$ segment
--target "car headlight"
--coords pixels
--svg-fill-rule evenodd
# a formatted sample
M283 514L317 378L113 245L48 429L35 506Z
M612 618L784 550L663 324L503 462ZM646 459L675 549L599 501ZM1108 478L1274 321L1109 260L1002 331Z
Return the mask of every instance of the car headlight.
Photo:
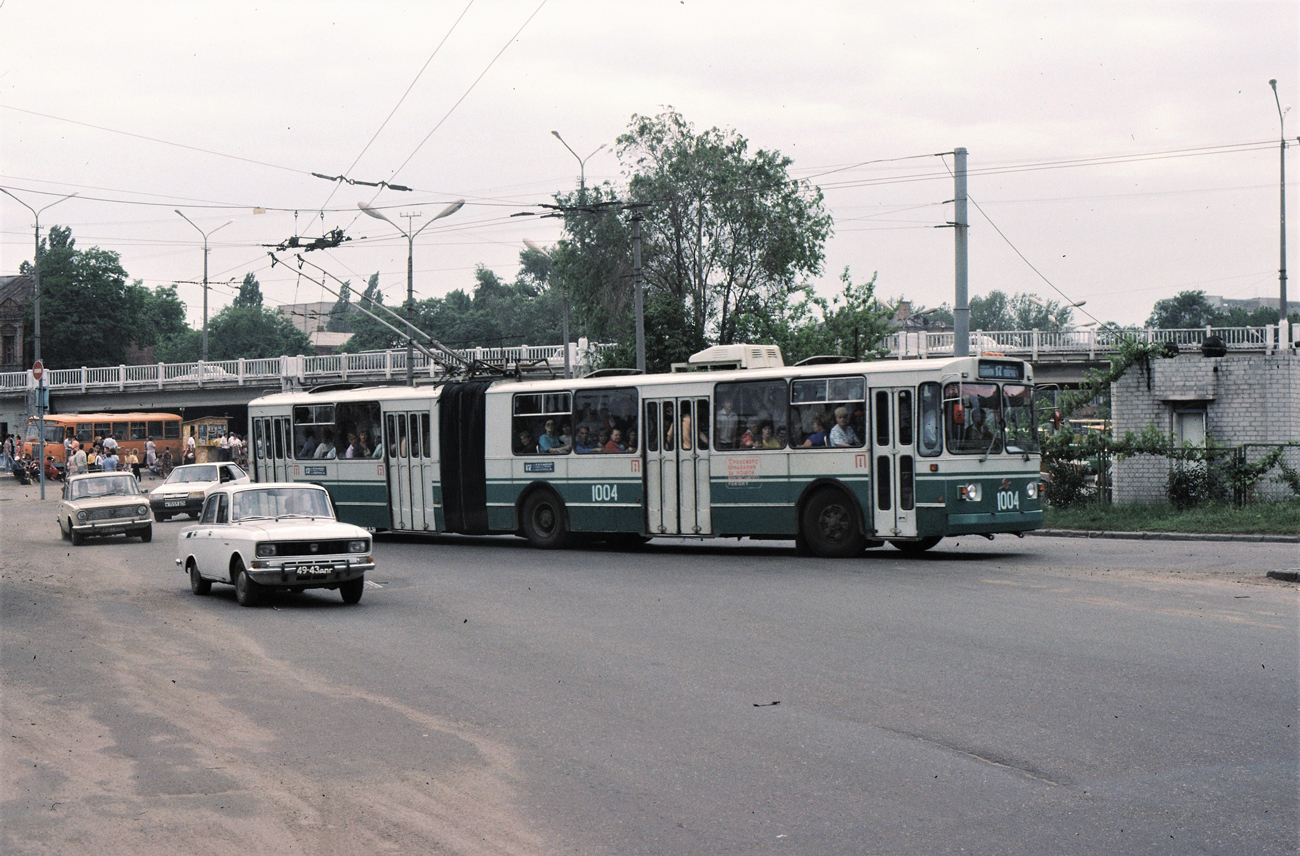
M87 512L83 511L79 511L77 514L77 519L80 521L86 521L88 518Z
M1030 481L1026 487L1026 494L1029 499L1035 499L1038 494L1038 485L1036 481Z
M188 499L203 499L204 495L204 491L199 490L197 491L191 491L188 495Z
M980 501L982 492L980 483L971 483L960 487L960 497L964 500L977 502Z
M275 544L271 543L259 543L256 547L256 555L259 557L272 557L277 555L277 549Z
M137 514L142 517L147 515L149 510L148 505L142 505L137 507Z
M348 542L348 550L352 553L363 553L368 551L369 547L368 541L364 540L356 540Z

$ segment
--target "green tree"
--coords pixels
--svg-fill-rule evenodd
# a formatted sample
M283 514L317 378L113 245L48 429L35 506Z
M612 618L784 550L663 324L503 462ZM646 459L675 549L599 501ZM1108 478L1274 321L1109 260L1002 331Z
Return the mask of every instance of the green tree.
M1214 323L1216 312L1202 290L1184 290L1174 297L1158 301L1154 305L1152 313L1147 322L1147 327L1157 329L1181 329L1202 327Z
M142 332L137 325L144 311L148 290L139 285L131 285L116 253L95 247L79 251L68 227L53 226L40 246L42 355L44 362L52 367L99 366L121 364L131 344L152 344L147 330ZM26 323L28 331L33 330L34 308L28 308ZM25 262L20 266L21 273L32 273L32 264Z
M326 325L327 330L333 332L348 332L350 317L353 312L353 308L351 304L351 290L350 281L345 281L340 286L337 298L329 313Z
M209 324L209 358L214 361L273 357L310 353L310 339L285 316L260 306L237 306L232 303L220 312Z
M175 285L160 286L151 291L144 288L137 280L131 287L142 291L142 312L137 326L140 344L157 346L160 342L174 337L193 332L186 320L186 306L180 299Z
M263 303L263 296L261 292L260 285L253 272L246 273L240 286L239 291L232 303L235 307L261 307Z
M824 243L832 228L819 190L788 175L792 160L776 151L750 150L748 141L734 131L714 128L700 133L678 113L670 109L654 117L633 115L627 132L617 139L617 152L629 177L628 198L642 217L642 254L645 285L647 368L660 371L706 345L735 343L762 327L775 327L763 319L801 297L806 280L821 271ZM610 187L589 189L585 199L558 195L560 203L589 213L568 213L557 266L569 285L589 335L617 331L622 342L632 342L628 217L600 209L599 204L614 196ZM682 333L664 326L681 324Z

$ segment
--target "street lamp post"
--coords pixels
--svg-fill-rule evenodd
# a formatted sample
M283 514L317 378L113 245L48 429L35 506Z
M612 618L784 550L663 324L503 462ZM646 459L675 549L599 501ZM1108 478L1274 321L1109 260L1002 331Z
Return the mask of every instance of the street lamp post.
M465 204L462 198L450 204L426 223L418 230L412 231L408 228L404 230L381 211L363 202L358 202L358 207L369 216L385 221L394 226L408 241L407 288L406 310L408 327L407 336L407 351L406 360L407 386L414 386L413 357L414 352L412 335L410 327L414 325L413 268L413 249L414 239L434 222L458 211Z
M553 130L552 133L578 161L580 165L580 204L585 204L585 162L607 146L603 143L594 150L584 159L574 151L561 136L558 131Z
M35 240L33 262L34 292L33 302L34 324L33 334L34 362L41 362L41 334L40 323L41 319L40 298L41 294L40 279L39 244L40 229L39 224L39 214L51 207L78 195L77 193L67 195L39 209L34 209L6 189L0 187L0 191L12 198L32 213L35 221ZM39 425L38 453L40 477L40 499L45 500L45 429L44 422L45 404L41 380L38 379L36 408L38 413Z
M561 286L562 300L562 335L564 362L564 377L567 379L571 377L571 368L569 348L569 309L567 295L567 280ZM523 243L530 249L553 261L552 255L536 243L528 239L524 239Z
M231 224L233 220L228 221L206 233L195 224L182 212L178 209L173 210L199 232L203 238L203 316L202 339L202 361L206 363L209 355L208 340L208 257L209 253L208 240L210 235Z
M1287 143L1285 138L1284 117L1285 112L1281 106L1277 91L1277 79L1270 79L1269 83L1273 91L1280 121L1280 216L1281 226L1279 283L1280 289L1279 308L1281 321L1285 321L1288 314L1287 279L1286 224L1285 161Z

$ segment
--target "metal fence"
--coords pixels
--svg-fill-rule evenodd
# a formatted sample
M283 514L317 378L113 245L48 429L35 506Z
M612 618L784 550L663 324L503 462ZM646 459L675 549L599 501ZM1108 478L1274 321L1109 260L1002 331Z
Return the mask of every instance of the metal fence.
M1117 352L1122 342L1171 343L1181 348L1199 349L1209 336L1217 336L1228 351L1271 353L1275 350L1300 347L1300 325L1281 324L1258 327L1213 327L1178 329L1121 328L1109 327L1087 330L1053 331L1026 330L1016 331L973 331L970 335L970 354L998 353L1034 360L1047 356L1070 357L1094 359ZM954 332L900 331L886 338L885 343L891 357L904 358L951 357L954 349Z

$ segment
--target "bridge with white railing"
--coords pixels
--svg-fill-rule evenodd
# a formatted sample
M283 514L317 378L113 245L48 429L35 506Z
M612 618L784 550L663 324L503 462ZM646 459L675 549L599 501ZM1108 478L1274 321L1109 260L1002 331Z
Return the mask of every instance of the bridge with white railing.
M48 369L42 382L63 405L58 410L88 409L96 399L116 397L109 407L146 406L172 399L182 406L187 402L244 403L273 389L306 388L339 383L379 384L404 382L407 373L405 349L362 353L185 363ZM1184 351L1199 350L1208 337L1217 337L1229 353L1272 353L1300 348L1300 326L1283 323L1261 327L1170 329L1120 328L1062 331L973 331L970 353L1014 356L1034 363L1038 380L1077 384L1088 365L1099 365L1125 341L1172 343ZM515 364L558 375L563 365L562 345L469 349L458 352L468 359L491 364ZM885 339L889 359L928 359L953 355L953 332L899 331ZM0 373L0 400L30 399L37 385L30 371ZM570 346L570 359L576 373L583 374L595 366L600 353L613 345ZM418 380L437 380L443 368L416 351L411 369Z

